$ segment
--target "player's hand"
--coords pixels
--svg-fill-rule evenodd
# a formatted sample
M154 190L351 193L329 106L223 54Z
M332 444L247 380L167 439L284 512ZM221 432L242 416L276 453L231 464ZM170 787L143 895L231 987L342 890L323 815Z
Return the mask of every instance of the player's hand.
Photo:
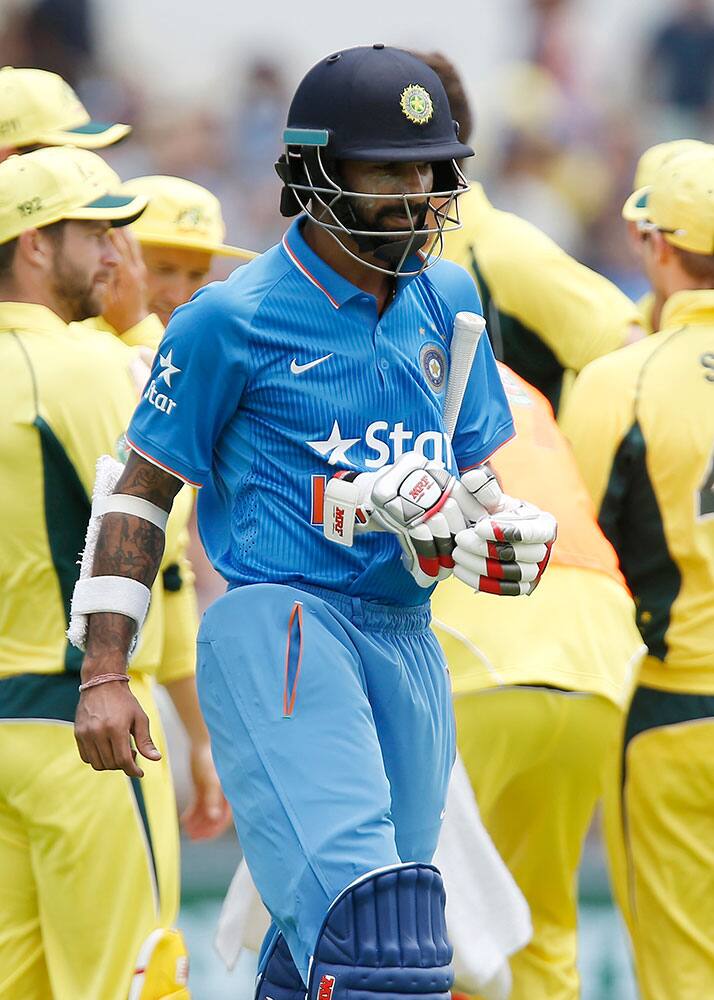
M193 783L193 799L181 816L181 823L187 835L194 840L215 838L224 832L232 823L232 815L230 807L222 791L220 783L213 761L209 742L202 742L198 744L192 744L190 760Z
M467 524L451 494L456 479L441 464L432 462L414 451L403 455L394 463L374 473L342 474L329 483L325 497L325 535L332 540L351 545L353 532L386 531L396 535L402 548L404 565L419 585L426 588L450 575L454 565L452 557L456 536Z
M473 525L457 535L453 556L455 564L454 575L475 590L505 596L529 595L536 588L547 565L557 533L555 517L533 505L504 494L492 473L483 467L464 473L454 492L462 512Z
M457 479L438 463L432 462L414 451L401 456L396 462L377 473L371 488L370 497L372 507L371 520L382 529L396 534L402 548L404 565L421 587L427 588L451 575L454 568L453 556L456 534L465 528L466 523L457 504L450 496Z
M111 238L119 259L112 273L112 278L105 297L102 310L103 318L121 335L148 316L147 270L143 260L140 246L134 235L125 226L111 230Z
M144 772L137 762L137 752L147 759L157 761L162 757L151 738L148 718L126 682L116 681L95 686L81 693L76 713L74 731L81 759L97 770L122 770L130 777L143 777Z

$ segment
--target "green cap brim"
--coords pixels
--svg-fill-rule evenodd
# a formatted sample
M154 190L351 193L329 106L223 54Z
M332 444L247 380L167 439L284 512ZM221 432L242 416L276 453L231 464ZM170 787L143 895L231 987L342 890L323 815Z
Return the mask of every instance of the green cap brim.
M71 145L87 149L97 149L106 147L115 143L126 137L131 131L131 126L118 123L107 123L91 121L75 128L49 131L38 135L36 139L37 144L53 146L58 145Z
M648 197L651 191L651 185L636 189L627 199L622 209L622 217L627 221L633 222L644 221L648 221Z
M148 199L144 196L117 195L107 194L91 202L86 205L63 214L63 218L83 221L99 220L108 221L116 226L126 225L138 219L148 204Z

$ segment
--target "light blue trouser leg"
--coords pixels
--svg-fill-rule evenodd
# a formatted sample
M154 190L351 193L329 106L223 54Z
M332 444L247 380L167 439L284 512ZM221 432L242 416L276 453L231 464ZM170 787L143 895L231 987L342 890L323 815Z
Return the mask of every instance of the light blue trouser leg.
M329 904L351 881L369 871L401 862L400 849L412 855L403 859L429 861L436 842L453 750L447 679L431 638L391 635L377 638L363 633L333 607L314 595L278 585L257 585L230 592L206 613L199 638L199 692L221 781L232 806L241 843L255 881L305 980L309 959ZM293 613L296 601L302 603L302 628ZM287 637L292 615L291 648L286 662Z

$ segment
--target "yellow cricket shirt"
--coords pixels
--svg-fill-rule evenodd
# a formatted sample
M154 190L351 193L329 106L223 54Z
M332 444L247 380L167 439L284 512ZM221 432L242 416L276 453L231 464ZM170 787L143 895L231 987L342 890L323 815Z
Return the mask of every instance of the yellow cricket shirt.
M0 674L77 672L83 655L65 640L70 602L90 513L96 461L103 453L115 454L136 401L136 391L127 368L122 369L120 356L102 343L95 344L80 329L69 327L48 308L35 304L0 302L0 520L4 528L0 534Z
M90 330L97 330L111 334L128 347L147 347L156 352L164 333L164 328L158 315L151 313L133 327L120 334L116 329L101 316L95 317L85 320L82 324Z
M599 523L619 554L622 570L636 600L638 625L650 652L640 677L642 684L662 689L714 695L714 290L676 292L664 305L660 332L588 366L577 379L562 420L599 515Z
M565 384L589 362L624 345L630 325L641 322L637 306L608 280L573 259L537 228L515 215L493 208L480 185L476 183L459 201L463 228L445 237L445 256L464 266L473 275L480 292L495 355L547 397L557 415Z

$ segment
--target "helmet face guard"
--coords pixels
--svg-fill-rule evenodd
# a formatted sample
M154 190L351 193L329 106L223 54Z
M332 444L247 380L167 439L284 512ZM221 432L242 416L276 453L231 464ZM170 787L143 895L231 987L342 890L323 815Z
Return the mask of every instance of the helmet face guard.
M458 197L470 188L454 158L433 162L435 190L428 192L379 193L351 191L342 187L339 176L339 161L322 153L328 144L329 132L321 130L287 128L284 134L286 150L275 167L284 184L281 212L289 216L302 212L314 223L330 234L345 253L366 267L392 276L411 277L420 274L439 260L444 250L444 234L461 228L458 204ZM361 205L380 201L392 204L408 221L408 227L400 230L370 228L359 209ZM404 162L429 161L428 148L414 154L414 161L400 159ZM368 254L385 263L373 263L364 257ZM346 244L346 239L356 244L357 253ZM412 258L418 254L418 267Z

